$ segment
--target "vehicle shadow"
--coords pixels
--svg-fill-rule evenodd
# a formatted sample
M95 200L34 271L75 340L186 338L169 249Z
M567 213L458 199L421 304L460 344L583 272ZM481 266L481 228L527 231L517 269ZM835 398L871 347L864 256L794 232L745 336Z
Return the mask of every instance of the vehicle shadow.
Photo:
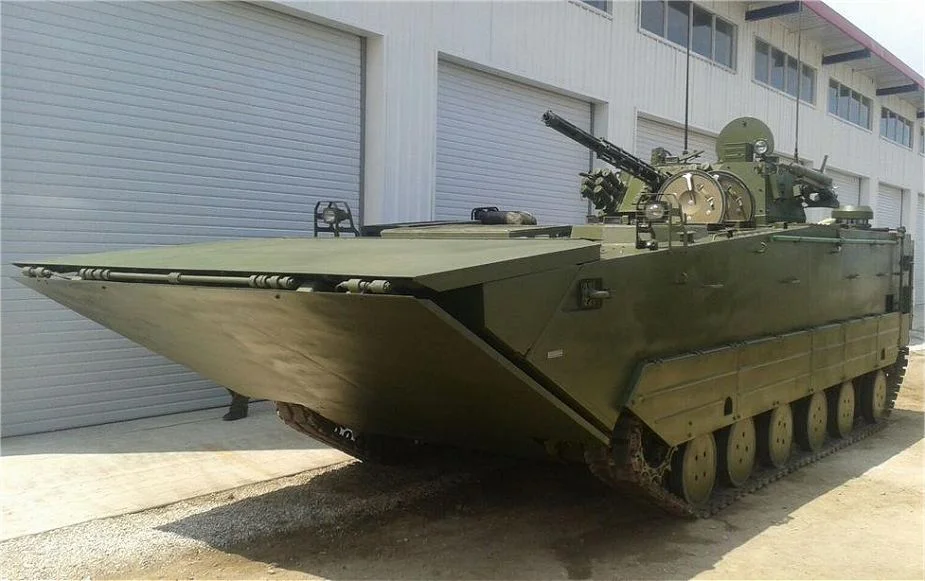
M584 467L488 458L469 458L451 465L401 469L356 463L319 475L306 483L239 501L158 527L163 531L196 539L224 552L280 569L334 579L486 579L689 578L713 568L725 555L771 527L787 522L798 509L898 454L923 438L923 413L897 409L887 429L756 492L708 520L679 520L618 495L589 475Z

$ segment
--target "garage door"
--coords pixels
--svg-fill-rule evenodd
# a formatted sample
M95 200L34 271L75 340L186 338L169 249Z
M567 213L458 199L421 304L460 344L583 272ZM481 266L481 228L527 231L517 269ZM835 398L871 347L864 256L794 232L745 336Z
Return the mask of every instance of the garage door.
M637 119L635 154L648 162L651 157L651 151L657 147L662 147L668 150L674 155L681 155L684 149L684 128L657 121L640 115ZM689 151L703 150L703 154L695 160L699 162L716 161L716 141L714 137L697 131L689 131L688 146Z
M584 223L588 204L579 196L580 172L589 171L590 151L543 125L541 115L550 109L587 131L591 124L591 107L590 103L441 61L438 71L436 188L435 213L436 219L468 219L472 207L493 206L533 212L540 223Z
M860 203L861 197L861 178L850 174L833 169L827 169L825 173L831 178L841 205L856 205Z
M901 189L881 183L879 186L877 197L877 204L875 208L873 222L876 227L885 227L896 228L901 225L902 213L902 194Z
M861 178L844 172L829 168L825 173L831 178L838 198L841 205L858 205L860 201ZM831 208L806 208L807 222L817 222L831 217Z
M10 262L57 255L241 237L303 235L311 228L310 210L318 197L337 197L359 203L361 50L360 39L255 6L236 3L3 3L2 8L2 247L3 435L37 432L227 404L227 394L220 388L10 281Z

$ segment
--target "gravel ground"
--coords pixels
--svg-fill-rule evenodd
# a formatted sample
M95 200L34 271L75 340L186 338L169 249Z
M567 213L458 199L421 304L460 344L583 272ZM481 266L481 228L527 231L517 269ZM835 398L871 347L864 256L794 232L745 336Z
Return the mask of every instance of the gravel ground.
M444 579L661 578L847 578L922 579L925 575L923 560L923 363L925 352L915 353L891 425L886 430L748 496L711 520L680 521L620 499L581 468L474 456L453 464L411 468L384 468L352 462L120 517L100 520L0 543L0 578L215 578Z
M366 515L378 514L394 510L404 503L418 502L472 476L461 472L445 472L439 467L412 469L369 467L357 462L349 462L313 471L188 500L164 507L118 517L87 522L41 534L16 538L0 544L0 577L5 578L79 578L114 575L161 561L165 555L214 549L228 549L247 544L271 534L282 534L311 525L331 537L338 534L341 521L362 519ZM363 481L363 491L351 485ZM374 490L368 486L374 480Z

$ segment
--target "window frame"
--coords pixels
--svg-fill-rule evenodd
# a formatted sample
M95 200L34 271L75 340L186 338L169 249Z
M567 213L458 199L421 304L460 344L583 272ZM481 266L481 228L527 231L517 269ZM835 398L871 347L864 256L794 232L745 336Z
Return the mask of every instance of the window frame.
M899 146L912 150L914 149L914 130L915 124L910 120L892 110L887 107L881 105L880 137ZM905 132L908 128L908 141ZM889 136L892 129L893 137ZM884 126L884 119L886 119L886 123Z
M873 100L862 93L829 76L827 88L826 109L827 113L845 122L868 131L873 131L873 120L872 116L873 106ZM861 105L866 106L866 125L861 124ZM857 103L857 120L851 120L852 115L853 103ZM832 107L831 92L834 88L836 95L835 108ZM842 99L847 99L844 115L840 112L842 108Z
M756 35L753 47L755 56L752 60L752 80L760 85L811 106L815 107L818 87L818 72L817 68L777 47L773 44ZM759 78L758 62L759 44L767 48L767 77ZM800 92L806 90L803 82L805 78L803 73L807 70L811 72L810 81L810 99L806 100ZM780 70L780 86L774 85L775 56L780 56L782 60L782 66ZM796 86L790 88L788 80L791 80L791 61L796 64L796 74L795 78Z
M687 44L682 44L668 37L669 4L671 0L638 0L637 5L637 29L640 33L652 36L659 40L686 51L690 45L692 57L703 59L719 67L734 73L737 72L738 25L732 21L691 0L683 0L687 5ZM693 24L695 8L710 16L710 55L705 55L693 49L693 40L694 28ZM729 52L729 65L717 59L717 45L719 38L717 31L717 24L718 20L728 26L730 31L731 46ZM660 32L651 30L643 25L643 6L648 3L653 4L657 3L661 5L662 26Z
M614 0L570 0L587 8L590 8L601 13L612 17L613 11L613 4ZM597 4L604 4L604 9Z

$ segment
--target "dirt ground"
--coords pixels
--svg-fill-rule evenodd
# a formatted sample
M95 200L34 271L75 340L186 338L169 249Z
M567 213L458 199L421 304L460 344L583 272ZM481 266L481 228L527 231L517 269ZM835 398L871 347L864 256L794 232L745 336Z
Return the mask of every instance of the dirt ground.
M675 520L643 506L629 504L598 483L582 469L517 462L464 469L465 476L436 493L401 500L402 486L392 487L380 468L354 463L312 478L304 484L237 501L194 517L199 523L178 521L162 528L181 535L200 529L211 519L232 518L241 503L282 502L303 495L322 498L338 515L335 519L301 523L297 528L263 534L242 544L172 553L157 562L96 572L96 577L142 578L419 579L663 579L668 578L925 579L923 560L923 363L925 351L914 354L891 424L886 430L777 482L729 507L714 519L694 521ZM395 494L395 502L365 507L365 498L379 494Z

